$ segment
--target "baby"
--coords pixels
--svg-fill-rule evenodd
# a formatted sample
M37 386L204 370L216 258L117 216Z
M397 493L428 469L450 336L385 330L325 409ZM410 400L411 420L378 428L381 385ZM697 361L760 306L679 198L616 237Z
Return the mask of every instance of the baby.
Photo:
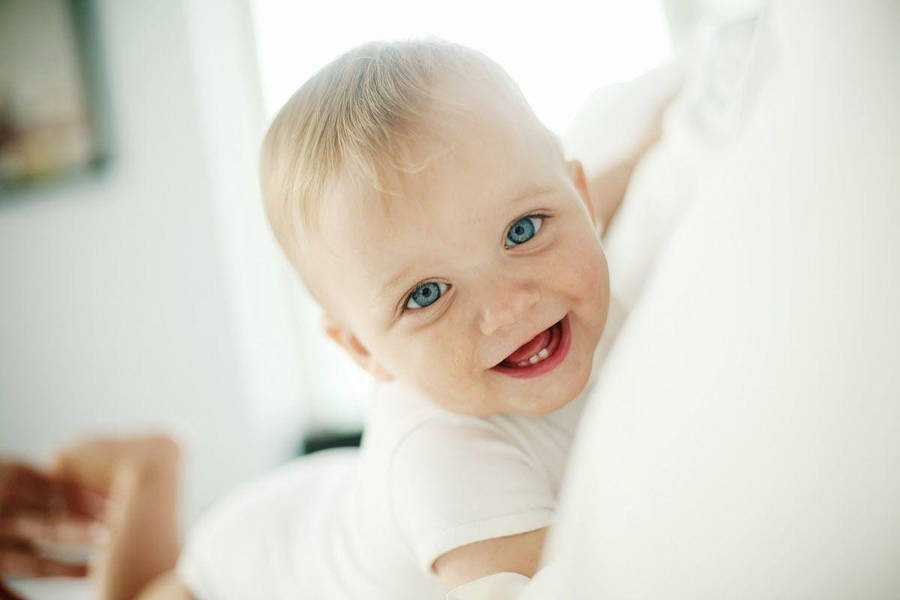
M152 586L143 598L185 597L188 590L198 598L288 597L413 599L474 596L490 586L514 594L536 573L547 528L551 525L566 456L588 385L614 329L606 326L610 300L607 266L600 242L599 220L580 163L565 161L557 138L538 121L517 87L497 65L473 50L438 41L368 44L347 52L310 79L284 106L270 127L262 149L261 182L268 218L280 244L323 310L325 331L380 382L367 421L359 460L337 478L276 484L219 510L191 534L175 575ZM327 453L300 462L330 461ZM290 507L286 519L275 505Z
M553 511L565 457L581 404L573 402L587 386L609 309L608 273L585 177L578 162L565 162L558 139L536 119L517 87L499 67L478 52L442 42L370 43L347 53L314 76L288 101L272 124L262 149L261 184L270 222L283 249L325 311L325 330L358 364L381 380L398 382L381 386L367 423L351 521L355 548L339 560L352 562L373 587L356 589L353 597L374 597L378 585L390 586L390 599L409 595L418 579L426 590L434 572L449 589L498 572L534 574Z

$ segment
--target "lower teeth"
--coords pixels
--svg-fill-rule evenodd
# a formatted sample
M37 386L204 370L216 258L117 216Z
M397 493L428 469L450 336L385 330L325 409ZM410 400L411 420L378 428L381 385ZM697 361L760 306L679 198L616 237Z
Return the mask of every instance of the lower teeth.
M517 366L523 367L536 364L548 358L549 354L548 350L544 347L538 354L534 355L527 360L517 363Z
M515 366L520 368L525 367L532 366L546 359L551 355L547 347L545 347L537 353L525 360L515 363ZM503 365L512 366L512 363L504 361ZM559 322L550 329L561 327ZM553 332L554 333L561 335L560 331ZM553 339L551 336L550 342L552 345Z

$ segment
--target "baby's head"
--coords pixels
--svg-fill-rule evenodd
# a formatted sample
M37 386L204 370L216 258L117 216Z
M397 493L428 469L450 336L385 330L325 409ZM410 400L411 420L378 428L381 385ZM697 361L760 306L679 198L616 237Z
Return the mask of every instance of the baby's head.
M473 50L439 41L366 44L348 52L316 74L281 108L264 141L261 163L262 190L269 220L281 246L325 311L325 330L362 366L381 379L400 378L449 411L481 415L500 413L544 414L560 408L579 394L590 376L592 356L604 328L608 306L608 273L581 164L564 160L557 138L537 120L516 86L496 64Z

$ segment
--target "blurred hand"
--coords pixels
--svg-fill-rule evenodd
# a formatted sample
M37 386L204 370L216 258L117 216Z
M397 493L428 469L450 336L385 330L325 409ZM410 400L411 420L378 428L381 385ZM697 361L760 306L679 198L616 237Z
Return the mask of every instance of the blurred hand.
M167 475L177 469L180 450L177 443L163 435L104 438L81 441L57 453L51 469L46 471L23 463L0 460L0 580L6 576L20 577L83 576L87 573L87 565L60 561L44 554L41 549L49 543L83 546L99 546L108 537L107 530L114 525L112 508L124 500L134 481L161 474ZM0 599L11 597L0 581Z
M117 480L161 473L168 473L176 469L180 456L180 448L177 442L165 435L147 435L112 438L99 438L82 441L62 450L56 454L52 471L55 476L68 480L75 481L80 485L104 497L108 497L115 504L117 500Z
M83 576L87 572L84 564L65 563L43 555L40 550L41 543L96 545L103 537L102 521L106 504L103 495L85 488L69 478L59 476L22 463L0 460L0 576L40 577L45 576Z
M178 523L178 502L180 447L174 440L163 435L151 435L87 440L64 450L56 456L53 473L74 481L110 499L104 520L109 532L109 540L102 551L92 557L89 571L99 598L116 599L133 598L156 578L174 569L180 550Z

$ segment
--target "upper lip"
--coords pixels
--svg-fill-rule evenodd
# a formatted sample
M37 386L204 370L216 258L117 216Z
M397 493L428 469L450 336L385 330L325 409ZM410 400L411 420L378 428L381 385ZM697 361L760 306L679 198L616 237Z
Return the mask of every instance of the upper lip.
M540 328L536 329L530 334L521 338L519 342L505 353L499 360L491 364L491 368L498 366L508 357L519 348L533 339L542 332L547 329L560 322L566 315L553 321Z

